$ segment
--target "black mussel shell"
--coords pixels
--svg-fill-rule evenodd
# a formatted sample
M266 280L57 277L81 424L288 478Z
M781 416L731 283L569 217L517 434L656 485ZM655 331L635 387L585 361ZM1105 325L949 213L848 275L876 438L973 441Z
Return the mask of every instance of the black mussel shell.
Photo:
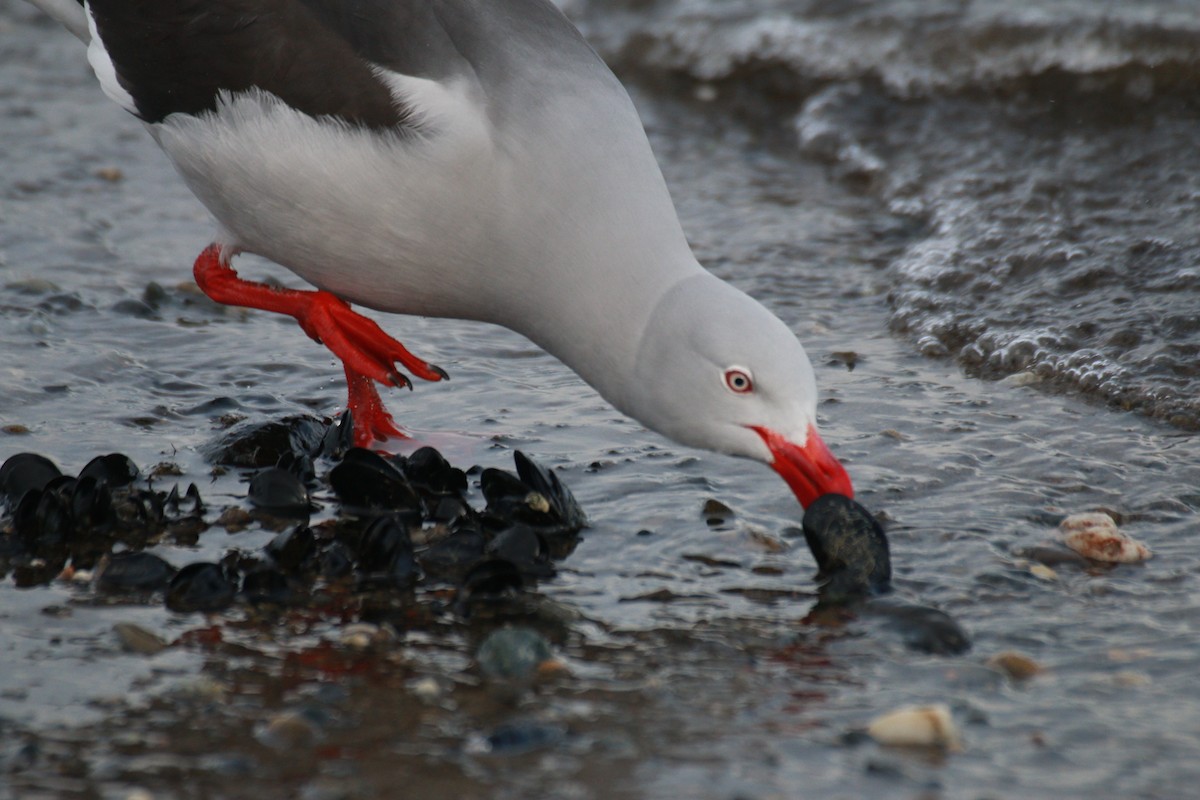
M354 428L352 414L348 408L341 416L336 423L328 426L322 438L318 448L313 454L316 457L339 459L354 446Z
M294 474L278 467L270 467L257 473L250 482L248 494L249 499L255 507L274 515L289 517L306 517L312 510L309 492L301 479Z
M555 474L533 461L519 450L514 455L519 477L498 469L484 469L480 479L481 489L488 504L488 513L503 520L515 519L541 528L555 528L562 533L574 533L586 525L586 517L571 493L558 479Z
M422 447L412 453L404 460L403 469L405 475L413 485L438 494L460 494L466 491L468 485L466 475L462 470L452 467L438 451L431 447Z
M485 551L488 555L514 564L524 571L544 578L553 573L547 546L541 535L528 525L517 522L495 534L488 543Z
M451 580L455 579L465 574L467 570L483 558L487 541L483 533L476 526L466 525L455 529L448 535L431 544L419 554L419 560L426 573Z
M99 591L111 593L138 592L152 592L164 590L175 575L176 569L162 558L150 553L138 552L113 554L96 578L96 587Z
M294 475L302 482L306 484L313 482L316 477L316 472L312 457L306 454L284 453L275 466Z
M519 512L526 511L531 489L512 473L496 468L487 468L482 471L480 478L480 487L489 510L503 517L510 518L515 511Z
M220 565L211 563L200 562L187 565L178 571L168 585L166 596L166 608L176 612L211 612L220 611L230 606L236 596L236 587L229 579Z
M318 575L325 580L336 580L350 576L354 570L354 557L352 551L344 543L335 540L330 542L320 549L316 559Z
M42 490L54 479L63 475L55 464L43 456L32 453L18 453L8 458L0 467L0 493L10 506L15 507L29 490Z
M306 526L300 526L278 534L264 548L265 553L285 572L295 572L301 570L316 555L317 549L316 539L312 530Z
M69 499L55 490L32 490L25 492L14 514L13 523L15 531L28 547L35 552L44 553L46 549L63 546L74 537L75 527Z
M198 515L203 512L204 506L198 489L194 483L190 483L184 494L180 494L178 485L173 486L165 500L165 506L176 512ZM191 504L191 512L185 512L184 508L185 504Z
M490 558L475 564L464 576L459 592L459 602L466 604L482 599L494 599L521 593L525 586L525 581L519 568L511 562L502 559Z
M233 467L260 468L277 465L284 455L307 456L319 451L328 427L326 423L308 416L294 416L277 421L241 426L206 448L205 457L212 463Z
M91 529L108 524L113 517L112 503L112 494L107 483L92 476L81 475L72 488L71 499L72 516L78 529Z
M329 472L329 482L342 503L352 507L393 510L420 510L422 506L420 498L399 469L372 451L360 448L353 448L347 452L342 461Z
M295 591L291 582L285 574L277 570L268 568L260 568L247 573L242 580L242 595L249 602L256 605L266 604L273 605L287 605L292 602L295 597Z
M518 449L513 455L520 479L527 485L544 496L549 502L558 522L573 533L586 526L587 522L586 516L571 492L559 479L555 473L534 461Z
M357 565L360 575L372 582L382 582L397 586L407 586L419 579L420 574L411 537L407 528L396 516L389 515L374 519L362 532L357 543Z
M857 598L884 593L890 589L891 571L889 548L885 533L873 515L851 498L836 494L827 494L817 499L806 511L803 520L805 538L819 568L817 579L824 584L821 590L822 600L829 602L847 602Z
M140 473L138 468L129 457L119 453L113 453L93 458L80 472L78 478L82 480L89 477L108 484L111 488L118 488L126 486L134 482Z

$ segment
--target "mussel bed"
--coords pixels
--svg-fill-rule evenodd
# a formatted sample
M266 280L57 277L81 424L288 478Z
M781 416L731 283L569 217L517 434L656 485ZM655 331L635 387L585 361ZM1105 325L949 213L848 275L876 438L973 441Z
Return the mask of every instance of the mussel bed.
M518 596L555 572L555 562L570 554L588 520L569 489L549 470L517 450L515 471L452 467L439 452L428 446L402 457L349 446L350 422L295 417L234 430L205 453L216 471L239 469L248 487L244 507L210 510L196 485L164 487L173 471L159 466L145 473L126 456L116 453L96 457L75 476L64 475L52 461L33 452L10 456L0 468L0 575L25 588L71 577L106 602L164 602L172 612L219 612L236 605L257 609L354 602L358 607L388 609L388 618L429 619L443 613L472 614L483 600ZM232 546L216 561L174 565L153 551L159 545L192 546L214 525L232 531L254 524L277 533L266 545L253 551ZM471 504L473 481L486 504L479 510Z

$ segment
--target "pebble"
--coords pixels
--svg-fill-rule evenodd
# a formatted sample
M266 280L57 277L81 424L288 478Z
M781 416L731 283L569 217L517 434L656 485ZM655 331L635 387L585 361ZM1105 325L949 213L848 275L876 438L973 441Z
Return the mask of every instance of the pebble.
M167 647L168 643L160 636L136 624L123 622L114 624L113 629L123 648L128 651L144 655L154 655Z
M1083 513L1069 516L1061 522L1059 527L1063 534L1065 544L1074 551L1093 560L1114 563L1137 563L1148 559L1153 555L1147 546L1120 531L1112 517L1104 513Z
M340 638L341 643L349 648L364 650L372 646L394 642L395 636L389 629L368 623L356 623L348 625L342 630Z
M1056 571L1047 565L1038 563L1030 566L1029 571L1033 576L1041 580L1048 581L1055 581L1059 578Z
M231 533L240 532L249 526L252 522L253 518L249 512L244 509L236 507L230 507L221 513L217 519L215 524L224 528Z
M275 715L261 728L256 737L262 743L276 750L289 751L299 747L310 747L320 738L320 730L305 714L293 711L286 711Z
M437 702L441 697L443 693L441 685L437 679L430 676L426 676L412 682L409 687L411 693L419 700L424 703L429 704Z
M492 632L483 640L476 653L476 660L484 674L493 679L526 681L538 675L544 663L553 659L553 652L550 644L541 634L529 628L519 627L505 627Z
M986 664L1003 672L1015 680L1026 680L1042 672L1042 667L1033 659L1025 654L1014 651L1004 651L993 656L987 660Z
M867 727L867 734L880 744L892 746L927 746L940 747L950 751L961 750L960 736L949 709L945 704L933 704L926 706L906 706L875 718Z

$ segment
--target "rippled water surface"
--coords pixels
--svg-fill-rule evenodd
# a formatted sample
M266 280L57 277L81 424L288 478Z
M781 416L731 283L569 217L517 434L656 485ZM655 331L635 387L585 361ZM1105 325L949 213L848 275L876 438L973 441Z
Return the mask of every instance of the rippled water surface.
M450 620L363 655L341 643L345 620L172 614L158 605L104 605L86 585L0 586L0 784L14 797L124 797L139 787L158 797L757 797L1182 797L1200 777L1200 712L1193 689L1200 639L1197 406L1196 153L1191 132L1198 40L1190 4L783 3L683 0L632 4L568 4L608 58L641 87L636 98L698 256L716 272L761 298L800 334L817 366L826 439L851 470L863 504L887 517L899 593L949 612L972 633L974 649L960 657L921 656L866 618L827 628L807 622L814 565L795 529L801 512L780 480L761 466L679 448L617 415L568 371L516 335L471 323L379 317L384 326L453 375L452 382L387 395L400 420L460 465L509 466L516 447L557 468L593 521L558 576L540 586L568 675L514 697L485 682L471 660L479 629ZM232 416L258 422L300 412L332 416L343 402L339 368L286 319L213 307L185 284L212 227L140 127L102 97L77 42L14 0L0 0L0 457L35 450L73 472L98 453L122 450L144 468L171 461L216 509L246 503L239 474L213 477L201 454ZM1156 553L1147 564L1108 569L1056 563L1054 578L1035 576L1021 552L1053 540L1062 514L1106 508ZM961 753L890 750L846 735L899 704L948 702L965 734ZM177 565L261 548L274 534L254 527L236 535L213 527L194 548L162 545L155 551ZM151 656L124 653L111 629L125 621L186 643ZM983 663L1006 649L1028 653L1045 671L1018 684ZM713 498L735 509L733 520L710 526L701 510ZM522 747L489 747L511 726L538 733ZM246 272L298 283L269 265L242 260Z

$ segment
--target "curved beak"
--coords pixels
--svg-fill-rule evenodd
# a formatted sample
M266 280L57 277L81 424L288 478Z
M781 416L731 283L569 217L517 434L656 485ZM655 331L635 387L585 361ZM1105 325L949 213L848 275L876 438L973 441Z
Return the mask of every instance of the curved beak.
M818 498L826 494L839 494L853 498L853 488L849 475L839 461L834 457L818 434L814 426L810 425L803 446L794 443L778 432L761 426L748 426L762 437L773 457L772 468L783 477L796 496L801 505L806 508Z

